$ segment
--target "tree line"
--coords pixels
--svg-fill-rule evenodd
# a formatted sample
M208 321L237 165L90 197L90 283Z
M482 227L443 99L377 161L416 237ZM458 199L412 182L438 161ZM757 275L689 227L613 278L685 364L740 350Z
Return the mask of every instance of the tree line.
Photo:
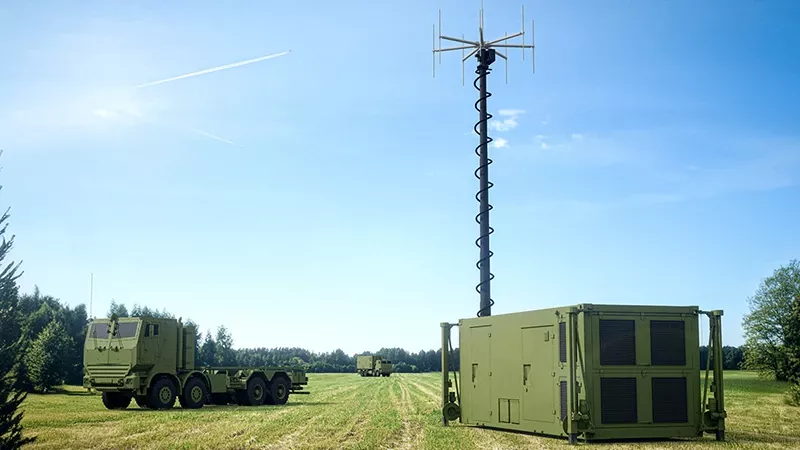
M394 372L407 373L441 371L441 350L421 350L415 353L401 348L382 348L375 352L367 351L349 355L340 349L329 352L314 352L297 347L264 348L233 348L233 336L224 325L219 326L215 332L209 331L201 333L197 324L190 319L184 323L195 326L196 338L195 365L203 366L300 366L310 373L344 373L356 371L356 359L358 355L378 355L393 362ZM147 307L134 306L129 314L127 306L112 301L106 317L148 316L160 318L176 318L166 310L152 310ZM459 357L457 347L452 356L454 371L458 368Z

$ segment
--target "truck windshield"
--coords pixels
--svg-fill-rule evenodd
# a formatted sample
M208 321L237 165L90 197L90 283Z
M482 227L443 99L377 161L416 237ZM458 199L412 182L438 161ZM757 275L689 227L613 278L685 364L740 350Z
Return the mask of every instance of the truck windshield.
M138 322L124 322L118 324L118 328L117 333L113 336L116 338L135 338L138 327ZM89 337L99 339L107 339L109 335L109 323L93 323L91 329Z
M121 338L130 338L135 337L137 330L138 326L138 322L124 322L119 324L116 337Z
M94 323L91 328L90 337L100 339L108 339L108 323Z

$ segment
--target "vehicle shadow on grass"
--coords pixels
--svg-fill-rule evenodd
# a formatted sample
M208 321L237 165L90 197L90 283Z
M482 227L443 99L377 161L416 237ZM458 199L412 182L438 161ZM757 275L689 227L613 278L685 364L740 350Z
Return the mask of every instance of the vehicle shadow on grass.
M306 405L313 406L331 405L336 403L324 402L304 402L302 403L289 403L282 405L243 406L234 404L226 405L205 405L201 408L197 409L184 409L177 405L170 409L155 410L147 408L140 408L135 406L127 408L127 411L136 412L147 412L151 413L168 412L183 412L208 411L218 412L241 411L261 411L282 410L288 408L293 408Z
M86 391L80 391L70 390L59 388L55 388L51 390L45 395L55 395L78 396L100 396L100 394Z
M714 435L705 435L705 437L687 438L646 438L624 439L607 439L597 440L589 439L588 441L581 436L578 437L578 443L583 444L599 445L628 444L648 444L661 443L665 444L686 443L715 443ZM569 439L565 436L558 436L545 434L514 430L501 429L489 427L475 427L499 433L506 433L512 435L530 436L554 442L562 442L567 443ZM733 439L726 437L726 440L730 443ZM800 442L800 440L796 441L786 441L789 442ZM739 438L735 441L740 442Z
M790 444L792 448L800 448L800 436L772 433L730 432L729 429L726 433L724 444L741 444L745 443L752 444ZM577 442L586 444L589 443L593 445L634 444L646 444L661 443L666 444L683 443L706 444L712 445L718 443L712 434L706 434L702 436L685 438L650 438L628 439L589 440L588 442L580 436ZM554 441L567 441L567 437L556 436L512 430L503 430L486 427L480 427L495 432L522 435L533 436Z
M763 433L741 432L728 432L726 434L726 439L728 442L739 443L751 443L768 444L772 443L789 444L794 444L795 448L800 448L800 436L775 433Z

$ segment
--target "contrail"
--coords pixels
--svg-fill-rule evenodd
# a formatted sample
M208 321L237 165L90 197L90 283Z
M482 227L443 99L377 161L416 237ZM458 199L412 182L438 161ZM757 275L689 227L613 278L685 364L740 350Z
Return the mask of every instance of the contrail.
M110 109L98 109L93 111L94 114L103 118L110 118L113 114L120 115L127 115L135 118L145 123L148 123L154 125L158 125L160 123L143 116L139 112ZM244 146L216 135L194 128L170 126L162 122L160 125L165 125L174 129L180 129L194 133L238 147L244 148Z
M285 55L292 51L286 51L284 52L278 53L229 64L190 73L170 78L142 84L135 87L137 89L151 86L190 77L192 77L204 74L241 66L258 62L265 60L274 58Z
M188 128L189 131L223 142L232 145L240 147L244 147L242 145L212 134L204 131L192 128Z

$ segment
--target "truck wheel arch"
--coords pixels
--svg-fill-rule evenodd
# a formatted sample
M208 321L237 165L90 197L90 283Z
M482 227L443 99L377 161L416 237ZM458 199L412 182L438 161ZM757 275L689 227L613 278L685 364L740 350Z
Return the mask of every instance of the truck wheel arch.
M210 380L206 374L200 371L195 370L182 375L180 382L176 385L181 392L187 383L193 378L200 378L205 385L208 392L211 392L211 384Z
M179 394L183 388L183 384L174 374L166 373L156 373L149 378L147 384L147 390L149 390L158 379L163 378L167 378L171 380L174 384L177 392Z
M270 381L265 373L259 370L256 370L251 373L247 380L248 382L253 378L261 378L265 385L268 385Z

